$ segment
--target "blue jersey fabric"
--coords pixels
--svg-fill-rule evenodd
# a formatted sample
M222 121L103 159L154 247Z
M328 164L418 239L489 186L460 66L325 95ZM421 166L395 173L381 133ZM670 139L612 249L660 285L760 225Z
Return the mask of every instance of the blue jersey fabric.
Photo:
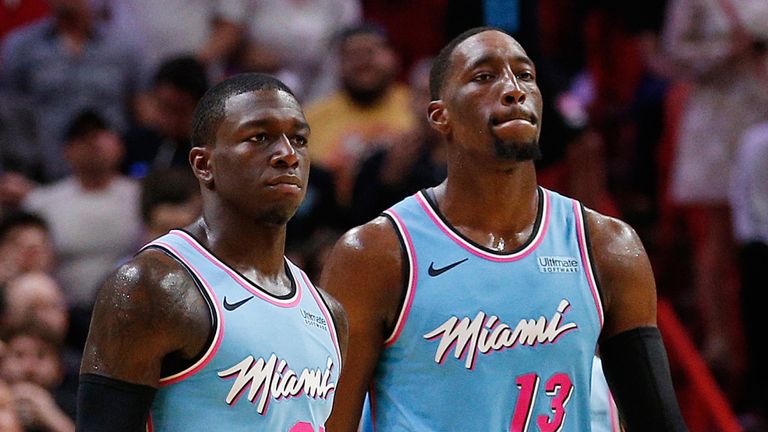
M300 269L286 259L286 270L295 287L289 295L281 297L271 295L219 260L186 232L175 230L145 246L161 249L178 260L193 277L211 306L213 337L205 354L186 370L163 377L151 409L148 431L239 431L322 432L331 410L335 387L341 366L335 327L330 313L319 293Z
M602 369L601 358L595 357L593 363L591 383L590 411L591 419L591 432L620 432L620 420L618 416L618 411L607 383ZM367 394L366 397L360 423L359 432L374 432L370 408L370 399Z
M597 357L593 361L592 380L591 405L592 424L592 432L620 432L620 421L618 415L618 411L607 383L602 367L601 359Z
M471 242L445 221L427 191L422 191L400 202L385 212L399 233L406 257L406 292L401 313L393 333L387 340L374 376L371 392L371 419L374 431L590 431L590 392L592 363L602 322L602 306L591 265L581 204L554 192L540 188L537 222L529 241L512 253L498 253Z

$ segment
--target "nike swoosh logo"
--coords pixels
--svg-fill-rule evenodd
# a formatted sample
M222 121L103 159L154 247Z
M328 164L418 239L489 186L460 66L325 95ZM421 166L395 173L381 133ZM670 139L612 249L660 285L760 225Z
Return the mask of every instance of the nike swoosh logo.
M429 276L434 277L438 276L447 271L459 265L468 260L467 258L461 260L440 268L434 268L434 262L431 263L428 272Z
M234 303L228 303L226 296L225 296L223 301L223 305L226 310L231 311L235 310L236 309L244 304L253 298L253 296L244 299Z

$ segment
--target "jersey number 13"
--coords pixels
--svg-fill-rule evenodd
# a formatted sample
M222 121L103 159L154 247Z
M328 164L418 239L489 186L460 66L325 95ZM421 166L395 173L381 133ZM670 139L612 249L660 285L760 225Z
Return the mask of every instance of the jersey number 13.
M573 387L570 377L564 373L557 373L547 380L544 387L545 392L550 398L550 408L552 416L538 415L534 420L539 432L553 432L560 431L565 419L565 408L573 391ZM531 373L516 377L516 385L520 392L510 426L510 432L528 432L532 418L533 407L540 384L540 378L537 374Z

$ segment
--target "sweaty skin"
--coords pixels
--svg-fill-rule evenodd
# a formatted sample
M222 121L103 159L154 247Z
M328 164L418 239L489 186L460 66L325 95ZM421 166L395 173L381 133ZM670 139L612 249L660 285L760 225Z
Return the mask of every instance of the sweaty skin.
M428 110L430 124L447 139L448 178L433 190L440 213L462 234L480 245L504 252L512 251L526 242L533 232L538 206L536 174L533 161L522 156L537 146L541 123L542 98L535 79L535 68L523 49L513 38L496 31L483 31L461 42L452 54L440 99L432 102ZM336 244L323 271L321 283L346 309L349 321L349 355L337 389L337 399L327 427L335 432L352 432L357 430L364 399L387 338L393 330L400 310L405 288L403 252L394 227L385 217L380 217L349 231ZM587 210L586 215L597 276L604 298L605 319L601 340L629 329L656 325L656 290L649 260L637 234L624 222Z
M285 272L284 251L285 225L301 203L306 189L309 167L306 144L309 130L298 102L286 92L275 90L258 90L232 96L226 101L224 119L218 127L213 145L192 148L189 156L192 168L200 183L203 199L203 217L184 229L221 260L267 291L277 296L289 292L291 283ZM135 384L158 388L162 365L170 361L188 361L197 357L206 347L211 331L211 311L192 278L173 258L158 250L146 249L114 272L104 284L97 297L89 336L80 373L91 373ZM343 356L346 348L346 317L338 302L323 292L337 326Z

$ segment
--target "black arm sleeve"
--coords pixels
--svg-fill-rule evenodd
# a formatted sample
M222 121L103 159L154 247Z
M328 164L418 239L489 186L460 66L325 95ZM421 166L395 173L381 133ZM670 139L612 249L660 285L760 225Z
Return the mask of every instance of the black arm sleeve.
M99 432L103 431L118 432L145 432L147 419L151 404L157 389L149 386L134 384L94 374L82 374L79 381L76 426L76 432Z
M600 344L600 352L606 378L628 432L641 431L687 431L687 427L682 417L673 386L667 357L660 333L656 327L643 327L626 331L611 337Z

